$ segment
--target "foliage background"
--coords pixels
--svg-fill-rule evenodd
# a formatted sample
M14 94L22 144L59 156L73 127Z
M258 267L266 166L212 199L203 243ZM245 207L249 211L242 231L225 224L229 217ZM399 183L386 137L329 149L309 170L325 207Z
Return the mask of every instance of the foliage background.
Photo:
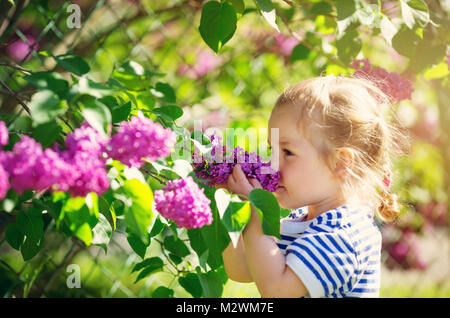
M183 116L176 121L178 125L193 130L194 119L202 119L204 127L233 128L265 127L276 97L288 86L303 79L321 74L346 74L352 71L336 55L334 44L336 29L334 11L318 14L311 10L319 1L273 1L277 7L279 33L259 14L254 1L229 1L237 6L242 2L246 8L239 17L235 34L216 55L204 42L199 31L202 7L206 1L194 0L167 0L51 1L38 0L34 1L2 1L0 7L0 100L2 120L12 120L17 137L29 130L31 122L22 104L27 105L37 88L23 80L28 71L55 71L69 81L72 76L58 65L53 58L37 53L44 50L55 55L70 53L83 57L90 66L89 78L98 83L105 83L119 66L130 60L138 62L147 70L152 70L151 82L160 80L169 84L176 96L176 104L183 109ZM398 221L382 227L385 244L383 251L382 297L450 297L450 244L448 196L450 192L449 169L450 155L449 126L444 124L450 119L448 108L448 66L443 55L433 61L433 54L426 51L413 58L402 56L371 28L358 28L362 46L357 58L368 57L372 63L410 79L414 82L415 91L411 99L397 104L395 111L412 137L411 153L397 161L393 188L407 204ZM157 297L160 285L174 289L174 297L191 297L178 283L175 266L134 283L137 275L131 270L140 259L128 245L119 219L118 230L113 232L107 253L100 247L92 245L88 249L77 238L68 238L50 227L44 248L31 262L24 262L21 255L5 242L4 232L9 220L9 214L3 210L0 215L0 295L7 297ZM240 284L228 280L224 286L223 297L259 297L255 284ZM426 1L433 18L448 32L450 1ZM66 287L67 264L79 264L82 273L80 290ZM400 1L367 1L381 7L384 14L394 19L401 15ZM79 4L82 13L81 28L70 29L67 25L69 3ZM156 240L147 250L146 257L160 256L164 251ZM306 36L309 48L292 55L292 49ZM422 63L420 57L431 63L416 73L413 65ZM142 103L152 103L148 96L142 96ZM159 186L153 179L148 178L152 188ZM337 1L323 1L331 6L335 7Z

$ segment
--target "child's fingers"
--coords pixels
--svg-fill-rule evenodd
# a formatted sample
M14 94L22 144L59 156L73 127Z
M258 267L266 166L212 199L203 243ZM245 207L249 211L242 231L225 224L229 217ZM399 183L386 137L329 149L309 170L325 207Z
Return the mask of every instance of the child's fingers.
M238 182L243 182L247 180L247 179L239 164L237 164L233 169L232 175L235 177L235 181Z
M249 179L250 184L255 188L262 188L261 184L260 183L256 178L251 178L253 179Z

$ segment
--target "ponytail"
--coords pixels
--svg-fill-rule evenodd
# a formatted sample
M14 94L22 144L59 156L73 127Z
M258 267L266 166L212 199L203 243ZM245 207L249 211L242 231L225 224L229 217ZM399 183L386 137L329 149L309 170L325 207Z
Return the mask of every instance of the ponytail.
M399 204L397 195L392 193L387 189L383 189L380 194L380 204L377 210L377 214L380 219L385 222L393 222L400 213L401 206Z

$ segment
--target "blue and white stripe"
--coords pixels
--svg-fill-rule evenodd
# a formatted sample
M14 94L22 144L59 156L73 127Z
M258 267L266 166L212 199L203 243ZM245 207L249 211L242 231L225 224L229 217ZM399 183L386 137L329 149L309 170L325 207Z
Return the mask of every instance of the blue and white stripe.
M299 277L309 292L310 297L379 297L380 273L381 235L370 211L367 207L350 207L345 205L329 211L309 221L305 221L307 213L307 208L292 210L290 215L281 221L281 239L276 242L286 256L286 263Z

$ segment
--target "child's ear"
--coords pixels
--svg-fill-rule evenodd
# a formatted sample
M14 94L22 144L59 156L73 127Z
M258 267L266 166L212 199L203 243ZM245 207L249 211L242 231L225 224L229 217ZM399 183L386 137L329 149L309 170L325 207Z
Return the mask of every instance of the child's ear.
M355 155L352 149L348 147L341 147L343 148L338 148L335 153L335 165L334 172L339 178L343 180L344 179L349 175L352 168L354 164L355 159Z

